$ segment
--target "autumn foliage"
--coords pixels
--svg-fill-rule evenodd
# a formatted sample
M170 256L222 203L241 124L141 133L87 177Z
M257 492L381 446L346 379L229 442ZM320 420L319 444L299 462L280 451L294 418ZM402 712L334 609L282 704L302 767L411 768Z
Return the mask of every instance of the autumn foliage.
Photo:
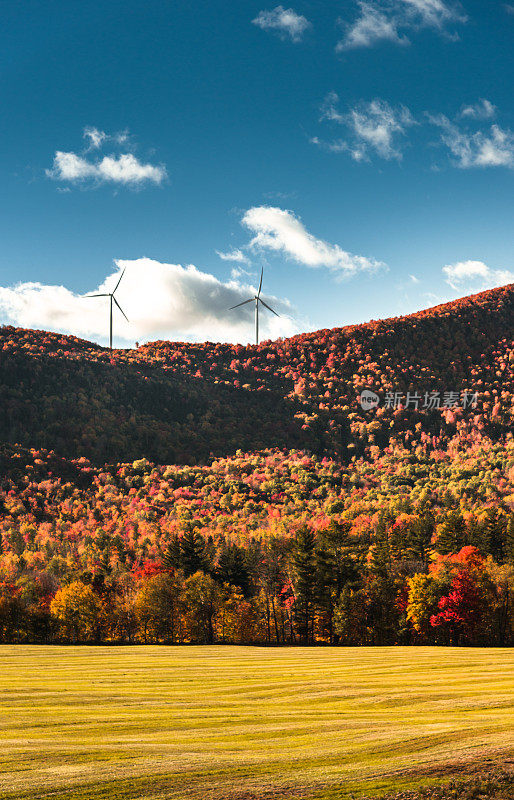
M110 356L104 349L72 337L6 327L0 330L1 415L0 482L0 639L7 641L249 642L292 643L508 643L513 641L514 541L513 339L514 287L503 287L408 317L319 332L253 346L158 342ZM476 392L474 408L386 408L385 394L436 391ZM357 399L365 387L377 392L382 401L378 409L363 411Z

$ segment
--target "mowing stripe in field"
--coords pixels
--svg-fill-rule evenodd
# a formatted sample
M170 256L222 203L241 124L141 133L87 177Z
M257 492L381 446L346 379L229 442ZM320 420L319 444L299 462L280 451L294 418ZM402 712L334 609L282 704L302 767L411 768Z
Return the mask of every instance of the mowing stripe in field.
M438 648L266 648L221 646L203 647L72 647L0 646L0 723L3 744L0 753L0 799L58 798L64 800L195 798L250 800L257 798L344 797L414 779L434 769L453 771L458 765L489 759L496 762L514 753L514 650L504 649Z

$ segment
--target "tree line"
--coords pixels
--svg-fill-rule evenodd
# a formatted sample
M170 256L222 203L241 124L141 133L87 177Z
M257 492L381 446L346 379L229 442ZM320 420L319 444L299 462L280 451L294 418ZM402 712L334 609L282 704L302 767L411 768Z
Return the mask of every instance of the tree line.
M203 538L194 524L171 540L160 561L146 562L128 571L114 572L106 562L99 571L70 574L60 587L51 572L26 574L14 584L0 584L0 639L5 642L220 643L371 645L412 644L455 644L508 645L514 642L514 516L491 515L475 534L482 547L468 544L456 549L466 535L464 520L458 512L448 512L439 547L447 552L428 559L434 519L429 510L401 532L402 540L411 551L409 559L395 557L394 526L386 517L379 521L377 536L370 548L351 532L351 524L333 522L321 532L303 525L292 538L278 537L251 541L245 546Z

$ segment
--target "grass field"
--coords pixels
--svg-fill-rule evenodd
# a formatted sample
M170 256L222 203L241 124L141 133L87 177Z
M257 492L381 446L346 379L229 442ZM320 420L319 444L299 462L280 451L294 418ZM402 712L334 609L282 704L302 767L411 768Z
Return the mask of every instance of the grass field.
M151 798L200 798L242 800L261 798L347 798L421 783L480 764L484 766L511 758L514 750L514 651L505 649L383 648L270 649L249 647L90 647L0 646L0 712L2 733L0 799L48 798L93 800Z

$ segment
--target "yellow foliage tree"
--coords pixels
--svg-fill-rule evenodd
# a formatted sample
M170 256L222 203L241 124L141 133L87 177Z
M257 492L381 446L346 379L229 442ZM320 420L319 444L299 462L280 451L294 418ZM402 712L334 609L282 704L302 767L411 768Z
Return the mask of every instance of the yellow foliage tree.
M184 616L188 637L192 641L212 644L215 640L217 623L222 603L222 590L218 583L210 576L198 570L185 581L185 590L183 596L185 612Z
M143 640L164 641L172 642L181 639L179 600L182 584L181 576L167 573L160 573L146 579L139 589L135 599L134 608Z
M430 628L430 616L436 612L438 599L440 595L439 587L439 583L432 575L420 573L418 573L408 579L408 593L407 618L411 623L415 631L419 634L424 634L428 632Z
M102 624L103 610L102 603L91 587L80 581L75 581L58 590L50 605L51 614L58 623L64 636L75 641L90 641L98 638Z

